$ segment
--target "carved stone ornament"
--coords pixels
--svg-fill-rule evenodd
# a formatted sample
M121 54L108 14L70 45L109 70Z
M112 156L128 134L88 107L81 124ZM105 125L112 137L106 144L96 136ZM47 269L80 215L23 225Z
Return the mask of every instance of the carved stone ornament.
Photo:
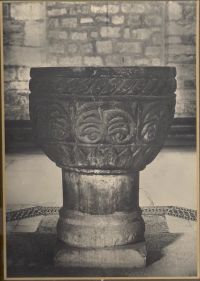
M46 155L62 169L63 177L63 205L57 227L58 240L62 242L55 257L55 263L58 266L140 267L145 265L146 255L144 237L144 224L139 206L139 171L143 170L157 155L162 147L173 119L175 106L176 70L172 67L82 67L50 68L32 68L30 84L30 115L36 139ZM133 255L132 261L128 258L122 261L123 253ZM73 246L78 247L74 252L70 250ZM115 261L110 259L115 252ZM92 248L97 250L88 250ZM122 248L118 248L119 244Z

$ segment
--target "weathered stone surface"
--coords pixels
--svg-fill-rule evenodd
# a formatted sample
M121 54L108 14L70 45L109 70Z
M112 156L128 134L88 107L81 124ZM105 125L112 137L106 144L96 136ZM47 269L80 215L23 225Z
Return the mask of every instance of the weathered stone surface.
M54 216L50 215L52 216L45 216L41 221L37 229L37 232L40 233L48 233L57 234L57 232L56 227L59 216L57 215L52 215Z
M64 204L60 212L60 216L57 227L57 232L58 238L67 244L72 246L88 248L95 247L107 247L142 241L144 240L144 224L138 204L138 174L135 174L133 177L125 175L116 175L80 174L63 170L63 191L64 196L63 200Z
M102 66L103 64L102 58L99 56L85 56L84 59L84 64L87 66L94 66L92 65Z
M25 105L26 107L28 104L28 92L27 92L23 89L11 89L6 91L5 99L5 103L8 104L10 104L12 106L21 106L21 107Z
M98 24L99 22L102 23L109 23L110 22L110 18L106 15L106 16L101 15L103 16L97 16L96 15L95 20Z
M105 58L105 62L107 66L111 66L120 65L124 62L123 58L120 54L116 55L113 55L113 52L111 55L107 55Z
M116 15L112 17L112 23L116 25L120 25L124 23L124 16L122 15Z
M35 121L40 126L35 129L38 133L38 140L49 157L55 161L60 167L74 167L86 169L120 169L125 170L133 169L136 171L143 169L158 153L163 143L163 137L166 133L168 127L174 112L174 93L176 86L174 78L173 69L158 68L154 73L151 68L107 69L97 69L89 68L87 73L83 67L82 71L78 69L64 69L60 69L62 76L55 76L55 69L49 69L49 80L46 76L42 79L42 74L38 77L33 74L30 86L32 93ZM110 93L110 98L119 95L123 97L127 95L127 97L132 96L127 105L117 100L96 101L92 104L93 95L96 96L100 95L109 97ZM163 96L162 100L152 100L151 103L140 104L140 95L144 95ZM80 91L82 96L91 96L90 101L72 103L68 99L71 95L80 96ZM65 95L65 100L59 101L55 104L50 103L49 97L56 91L56 93ZM38 105L40 94L48 95L48 103L45 102L45 95L42 103ZM74 124L70 120L70 110L74 111ZM136 130L138 121L140 123L140 131ZM143 79L145 71L149 78ZM57 143L56 140L64 141L64 144ZM165 98L166 95L172 95L170 99ZM88 124L89 119L92 114L92 121ZM138 120L137 111L141 112ZM58 118L53 118L55 113ZM79 78L79 82L77 85L77 78ZM152 141L156 141L153 146ZM40 118L44 121L39 122ZM138 97L136 100L134 96Z
M140 66L144 65L142 66L148 65L150 64L150 60L149 58L145 58L145 57L141 59L139 58L136 57L138 56L134 57L131 53L131 55L123 55L123 57L124 65L128 66L132 66L134 64L136 66Z
M184 83L184 88L187 89L195 89L195 80L185 80Z
M4 81L11 81L15 79L16 75L16 71L15 67L4 67Z
M30 68L26 67L19 67L17 71L17 74L18 80L23 81L28 81L30 78Z
M130 39L130 28L125 28L124 30L124 34L123 35L124 39Z
M93 23L93 18L89 17L84 17L80 19L80 23L83 24Z
M80 2L78 2L74 1L72 4L72 2L68 5L71 5L71 7L68 6L69 15L77 16L79 14L86 15L90 14L90 6L88 5L84 5L86 4L82 2L81 4L83 5L80 5ZM66 7L66 2L65 5Z
M30 119L29 114L29 108L28 104L27 106L21 106L13 105L15 106L10 106L8 105L10 104L5 104L5 116L6 120L28 120ZM9 110L8 109L9 106Z
M103 14L107 12L107 5L92 5L91 8L91 12L97 14L102 14L103 12Z
M180 36L171 36L167 37L167 43L170 44L178 44L182 42L182 40Z
M134 28L138 27L141 27L142 25L142 16L138 14L127 14L126 16L127 20L127 24L131 27L136 27Z
M116 4L108 4L108 14L115 14L119 12L119 4L114 5Z
M67 49L69 53L74 54L76 53L78 48L77 44L73 43L69 44L68 43Z
M142 51L142 44L139 42L117 42L115 46L116 50L120 53L141 53Z
M85 213L79 212L66 211L61 213L57 226L57 231L58 239L64 242L68 245L84 248L89 248L93 247L102 248L106 247L124 245L138 242L144 240L144 223L142 218L140 212L118 213L109 214L105 215L89 215ZM63 211L66 209L61 209Z
M1 6L3 6L3 17L5 18L9 18L10 16L10 7L9 3L3 3L5 4Z
M124 4L122 1L121 8L122 12L125 13L137 13L135 14L139 13L143 13L145 8L145 5L137 3L138 4L132 3L128 3L124 2Z
M58 34L58 38L60 39L64 39L64 40L68 38L68 33L65 31L59 31Z
M132 34L132 38L134 39L141 40L146 40L150 38L152 34L153 31L155 31L155 28L154 30L147 28L136 28L138 29L133 29L131 33Z
M23 33L17 33L19 32L13 33L9 33L5 32L4 35L4 42L6 45L21 46L22 46L24 41L24 37Z
M145 50L145 54L148 56L153 56L158 57L160 55L161 51L161 47L154 46L152 47L146 47Z
M169 1L168 6L168 11L169 19L172 20L178 20L182 18L182 8L181 4L175 1Z
M61 25L65 27L71 29L69 28L73 28L77 27L77 18L65 18L61 20Z
M86 43L81 46L81 50L83 54L93 54L93 50L94 52L92 43Z
M59 58L58 63L61 66L67 66L65 65L72 66L78 66L82 63L82 59L81 56L64 56L66 57Z
M57 252L55 256L55 266L60 267L66 267L70 266L74 267L78 266L79 267L90 267L113 268L138 268L146 266L146 247L144 241L139 243L133 244L117 247L109 247L101 249L85 249L75 248L63 245L62 244L58 245Z
M90 34L91 38L97 38L98 36L98 32L94 31L93 30Z
M57 250L55 258L55 265L63 267L67 266L96 267L143 267L146 263L146 250L144 242L144 224L139 206L139 172L156 157L162 146L170 125L173 119L175 102L174 92L176 88L175 77L175 69L167 67L151 68L140 67L114 68L87 67L83 68L63 68L36 68L31 70L30 94L30 114L38 142L43 150L49 158L62 168L63 186L63 206L61 210L57 226L57 238L65 244ZM96 59L101 57L87 57Z
M195 77L196 75L196 71L195 66L191 64L192 65L187 64L187 65L183 63L184 64L181 64L177 65L176 70L177 68L177 77L180 78L180 77L184 78L188 78L188 69L191 74L191 77Z
M179 35L191 34L195 34L195 24L194 22L190 22L186 24L184 24L184 25L178 22L174 21L170 21L167 25L167 34L170 35L177 35L181 36Z
M110 53L112 52L112 42L109 40L105 41L97 41L96 44L97 52L100 53L107 53L105 54Z
M118 12L119 10L119 5L107 4L109 5L92 5L91 8L91 12L97 14L106 14L106 13L110 14L114 14Z
M100 171L95 174L88 170L92 174L78 174L72 171L70 172L63 170L63 187L64 205L63 203L64 210L71 210L85 213L93 215L102 215L101 219L103 224L104 215L109 214L113 214L118 211L120 217L120 212L132 212L138 210L138 190L139 184L138 177L138 173L133 173L133 176L116 174L113 170L114 176L109 170L105 171ZM122 217L123 219L123 213L121 213ZM118 194L118 197L115 195Z
M37 66L42 64L46 61L46 57L42 50L38 48L38 49L32 47L14 46L9 46L11 47L7 47L5 52L4 59L4 64L7 65L15 65L22 66L22 65L30 67L33 66Z
M5 22L4 20L3 29L5 33L11 33L9 32L15 33L15 32L19 33L20 31L20 33L24 31L24 22L22 21L10 20L10 19L6 21Z
M162 33L158 31L157 32L153 32L152 37L151 35L151 40L153 45L159 45L159 47L162 43L161 44L162 40Z
M168 62L169 64L173 64L176 63L176 65L181 64L192 64L194 68L196 62L196 58L195 55L183 54L169 54L168 57Z
M143 207L142 210L142 217L145 223L145 237L147 237L152 235L157 234L157 235L162 233L165 234L169 231L168 226L166 219L166 216L168 219L168 217L165 213L165 208L167 209L168 207L162 207L160 212L158 211L159 207L152 206L152 208L150 207ZM59 217L59 215L55 214L50 214L42 217L39 226L38 224L37 232L40 233L53 234L57 234L56 227L57 229L57 224ZM12 225L17 223L17 221L10 221L9 220L8 225L12 226ZM147 197L146 199L147 199L145 206L149 206L149 202L150 202ZM141 193L142 189L140 189L140 195L144 195ZM188 223L192 223L191 219ZM179 217L178 220L180 219Z
M168 49L169 54L187 54L185 55L190 54L195 54L195 46L188 45L178 44L171 44L169 48Z
M101 27L100 33L102 37L113 38L119 38L120 36L120 28L118 27L113 27L107 26L109 27Z
M48 39L50 40L54 39L58 39L58 32L54 30L50 30L47 35Z
M160 26L162 23L162 17L160 15L156 15L155 14L151 15L145 15L143 20L144 24L148 26L148 27L151 26Z
M30 20L30 14L31 16L31 20L40 20L44 19L45 15L44 3L43 2L29 3L23 3L18 2L16 6L15 3L12 3L11 6L11 17L17 20Z
M71 35L71 39L74 40L78 40L83 41L87 40L87 33L85 32L72 32Z
M28 89L28 82L20 81L14 81L6 83L5 84L5 90L12 90L14 89L19 90L23 90Z
M65 48L64 44L54 43L52 43L49 47L49 52L59 54L64 54L65 50Z
M193 111L196 111L196 104L195 97L193 101L190 97L189 99L184 98L184 104L183 102L183 98L182 100L179 96L177 99L176 108L177 112L184 112L184 116L189 117L190 117ZM178 117L181 115L177 114ZM179 92L177 91L177 93L181 93ZM187 92L188 94L188 89Z
M64 9L54 9L48 10L48 16L51 17L56 17L64 15L67 13L66 9L62 8Z
M188 45L195 46L196 42L196 36L193 34L186 34L182 36L181 37L182 43L186 45Z
M46 37L45 30L45 26L43 22L35 22L29 21L25 23L25 34L24 45L27 46L44 46L45 42L45 35Z
M152 60L151 61L153 65L158 66L162 65L161 60L161 58L152 58Z
M195 4L188 1L186 6L185 4L183 7L183 15L185 19L191 22L193 21L196 15L196 9L197 5L195 5Z
M47 23L49 27L53 28L57 28L59 26L59 22L58 18L48 18Z

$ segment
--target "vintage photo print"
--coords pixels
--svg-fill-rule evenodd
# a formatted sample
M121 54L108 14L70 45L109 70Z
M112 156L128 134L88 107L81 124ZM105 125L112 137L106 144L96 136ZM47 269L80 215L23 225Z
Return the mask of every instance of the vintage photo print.
M15 279L54 280L68 278L103 280L149 278L197 278L199 274L199 227L198 223L199 189L198 177L199 141L196 131L198 127L199 73L199 1L191 0L158 1L154 0L87 1L2 1L2 73L3 151L3 192L4 236L3 247L4 280Z

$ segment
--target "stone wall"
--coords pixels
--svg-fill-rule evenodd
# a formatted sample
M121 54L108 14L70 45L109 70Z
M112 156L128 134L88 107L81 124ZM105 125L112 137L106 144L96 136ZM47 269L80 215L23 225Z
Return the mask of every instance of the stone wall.
M195 117L195 1L118 1L58 2L51 2L34 2L4 3L4 42L5 86L5 109L6 119L12 120L21 119L19 120L29 119L28 98L28 84L30 67L37 66L120 66L143 65L151 66L168 65L177 66L177 81L178 87L177 94L176 117Z

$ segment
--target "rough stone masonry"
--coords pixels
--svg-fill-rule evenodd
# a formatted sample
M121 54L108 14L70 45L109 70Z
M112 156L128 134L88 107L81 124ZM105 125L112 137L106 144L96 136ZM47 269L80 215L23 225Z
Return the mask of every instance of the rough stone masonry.
M5 107L6 119L14 120L18 119L22 120L29 119L28 102L29 91L28 86L30 68L36 66L135 66L140 65L153 66L168 65L177 67L177 94L176 117L195 117L195 1L114 1L106 2L102 1L72 2L15 2L3 4L4 12L4 39Z

